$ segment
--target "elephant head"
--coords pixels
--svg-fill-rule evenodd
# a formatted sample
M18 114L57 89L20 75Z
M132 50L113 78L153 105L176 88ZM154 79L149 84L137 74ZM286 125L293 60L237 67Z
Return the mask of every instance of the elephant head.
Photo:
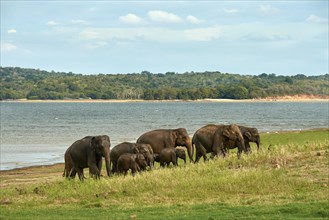
M147 169L145 168L149 165L148 164L145 157L144 158L143 154L139 153L140 154L136 154L135 162L136 160L136 162L142 170Z
M91 142L91 146L95 151L96 155L104 156L106 164L107 175L110 176L110 140L109 136L105 135L101 135L103 136L96 136L92 137Z
M160 158L159 154L153 154L154 161L159 162L160 162Z
M183 159L186 164L186 154L184 149L180 148L176 148L175 151L177 158L179 158Z
M154 159L153 152L152 148L150 144L136 144L137 146L137 150L138 148L139 153L143 154L143 155L145 158L147 162L148 166L152 167L152 166L154 163Z
M257 147L257 150L259 150L260 140L260 136L258 131L257 128L251 128L243 127L245 128L240 129L242 133L245 140L249 142L253 142L256 143ZM251 149L246 149L249 150Z
M173 135L175 143L175 146L183 146L187 148L189 158L192 163L193 159L193 150L191 140L185 128L181 128L173 130Z

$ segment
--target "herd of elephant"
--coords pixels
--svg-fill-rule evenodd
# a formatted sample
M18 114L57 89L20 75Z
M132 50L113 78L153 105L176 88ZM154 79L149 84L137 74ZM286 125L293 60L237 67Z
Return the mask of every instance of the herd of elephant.
M221 155L225 157L228 149L238 148L237 154L239 159L242 152L251 153L250 141L257 144L257 149L259 149L260 137L257 129L234 124L228 125L221 125L209 124L202 127L196 131L191 140L185 128L152 130L143 134L137 139L136 143L124 142L117 145L110 150L110 139L108 135L96 136L88 136L74 142L66 151L64 156L65 166L63 176L70 178L74 178L78 172L79 180L84 180L83 168L89 168L89 174L95 178L100 178L102 163L102 158L105 157L107 175L109 176L115 173L122 173L126 175L130 169L133 176L136 173L153 167L156 160L163 167L172 163L177 167L177 159L180 158L186 163L185 147L187 150L190 161L197 163L202 156L205 162L207 159L207 153L211 153L211 158L217 157ZM196 158L193 159L195 147Z

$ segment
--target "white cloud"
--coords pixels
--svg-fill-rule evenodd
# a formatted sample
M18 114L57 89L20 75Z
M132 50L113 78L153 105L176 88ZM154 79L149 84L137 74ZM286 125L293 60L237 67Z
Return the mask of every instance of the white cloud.
M309 16L306 20L307 22L316 23L328 23L328 19L322 18L317 16L313 14Z
M188 15L186 19L189 23L194 24L200 24L202 21L199 19L191 15Z
M264 15L274 15L279 13L280 11L279 9L274 7L270 5L260 5L260 12Z
M164 28L89 28L82 31L79 36L81 40L87 40L104 41L116 39L117 40L127 40L131 41L138 40L145 40L157 42L171 42L194 41L210 41L218 38L222 32L222 27L215 26L213 27L209 27L193 29L178 30L174 29Z
M230 14L236 13L239 11L236 9L224 9L224 11L225 13Z
M59 25L59 23L55 21L49 21L45 24L49 26L54 26Z
M71 20L72 25L73 24L84 25L90 25L90 22L83 20L78 19L76 20Z
M141 18L134 14L128 13L130 14L124 15L126 16L121 16L119 17L120 21L125 22L123 23L134 24L139 24L141 22Z
M8 52L13 51L17 49L17 46L11 43L1 43L1 51L6 51Z
M18 32L14 29L10 29L6 32L9 34L14 34Z
M148 14L149 18L154 21L160 22L175 23L179 23L183 20L180 17L172 13L167 12L158 10L153 10L155 11L149 11Z

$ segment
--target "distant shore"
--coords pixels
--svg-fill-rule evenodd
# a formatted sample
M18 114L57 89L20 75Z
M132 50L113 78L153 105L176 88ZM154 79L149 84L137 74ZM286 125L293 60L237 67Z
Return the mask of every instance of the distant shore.
M77 102L80 103L120 103L143 102L329 102L329 96L321 97L323 96L296 95L298 96L270 97L258 99L208 99L186 100L177 100L179 99L171 100L153 100L131 99L106 99L108 100L102 99L74 99L52 100L30 100L26 99L8 100L2 100L2 102L21 102L36 103L41 102L58 103L56 102L63 103Z

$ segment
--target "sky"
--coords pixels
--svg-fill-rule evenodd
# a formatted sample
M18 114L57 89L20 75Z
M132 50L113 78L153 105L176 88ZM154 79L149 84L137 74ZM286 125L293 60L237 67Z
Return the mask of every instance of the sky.
M10 67L34 68L48 71L96 74L138 73L145 71L156 73L174 72L178 73L191 72L216 71L246 75L258 75L264 73L280 75L320 75L328 73L328 15L329 1L242 1L95 1L9 1L1 0L1 67Z

